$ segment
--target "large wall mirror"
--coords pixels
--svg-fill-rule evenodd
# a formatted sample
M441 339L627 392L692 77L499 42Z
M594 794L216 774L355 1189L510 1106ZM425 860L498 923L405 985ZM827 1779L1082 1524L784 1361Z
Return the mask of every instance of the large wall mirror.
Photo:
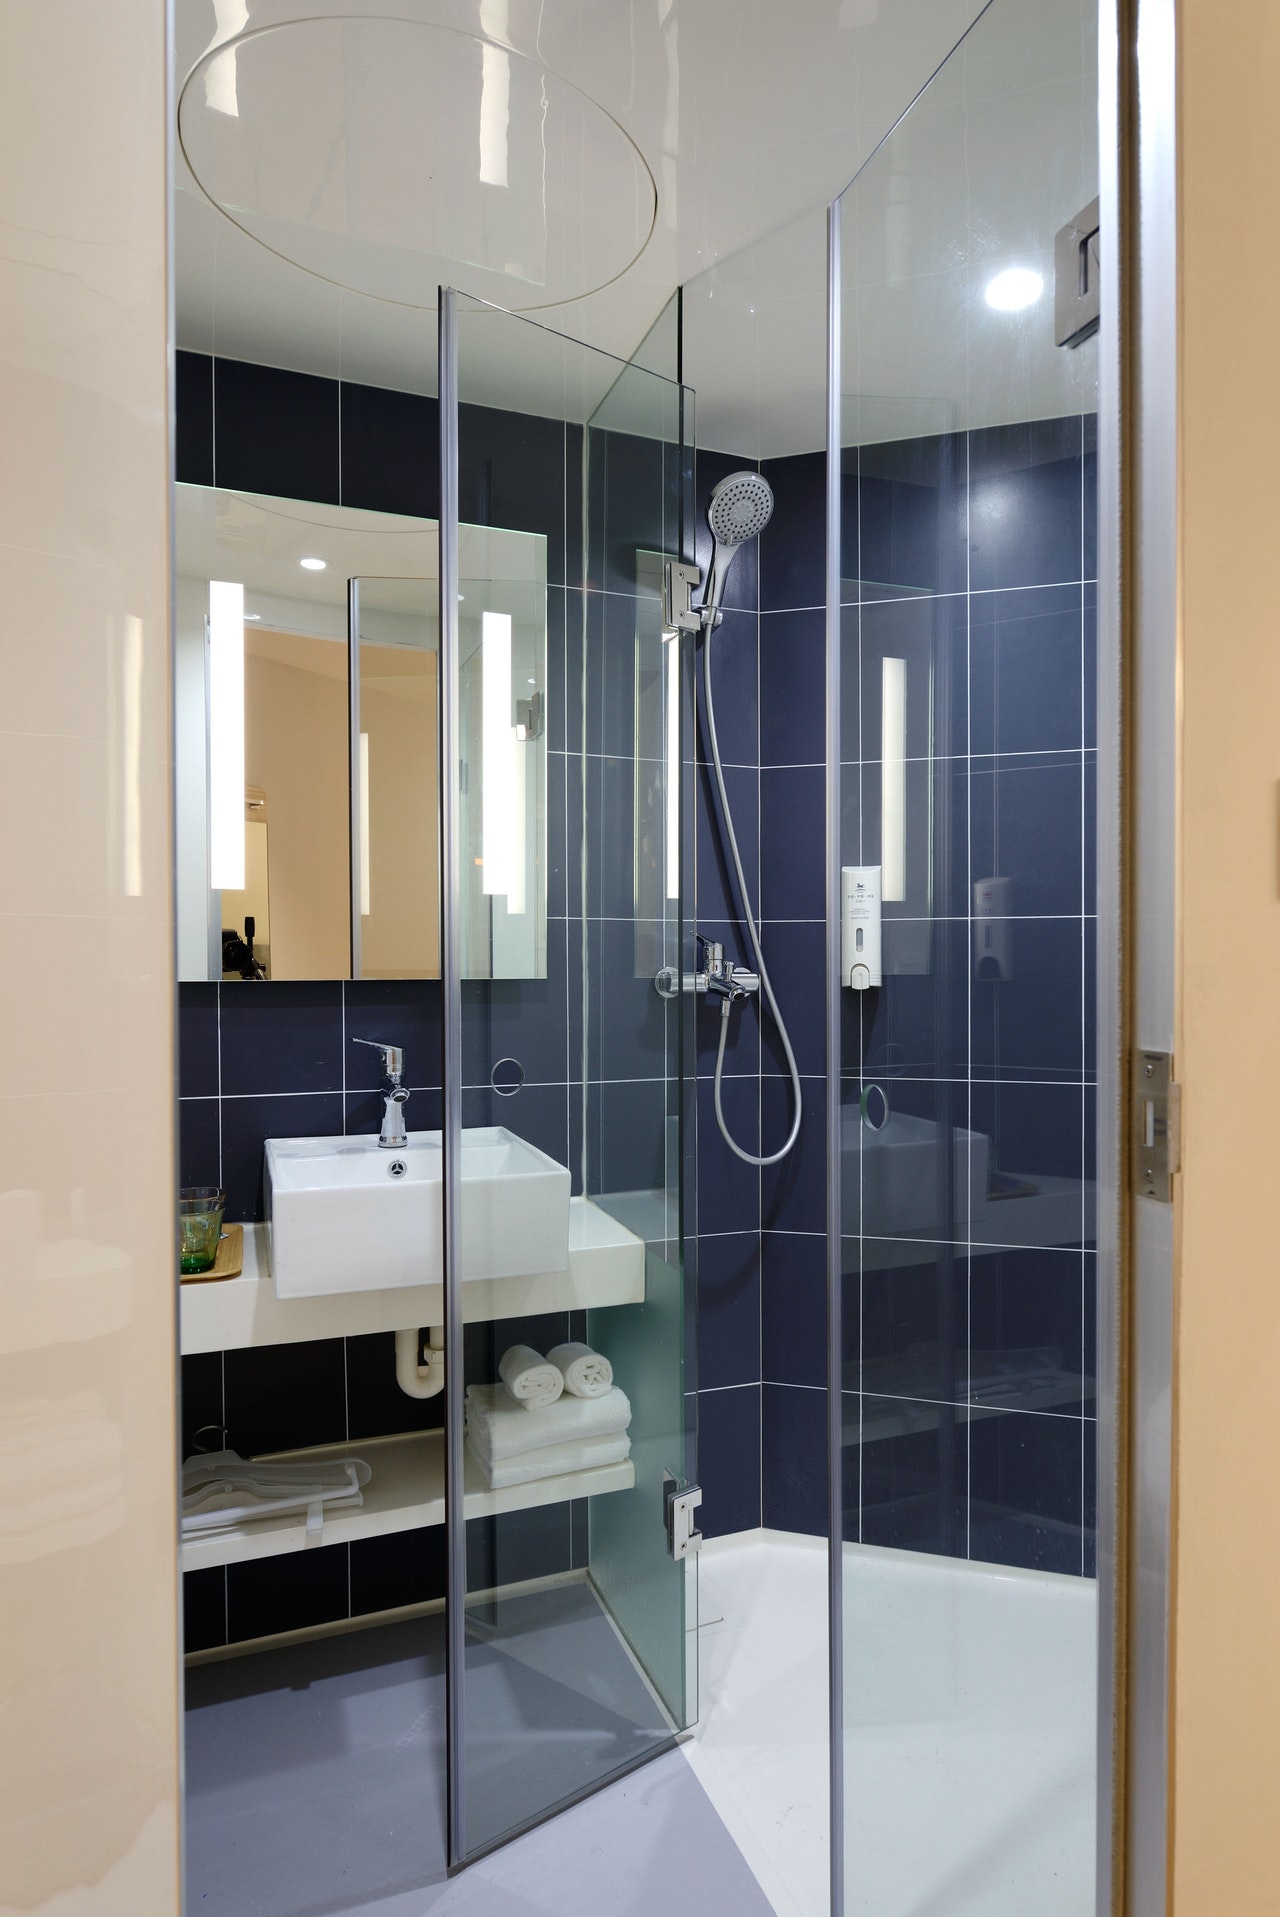
M176 486L176 827L178 843L178 966L182 981L432 977L439 974L438 531L435 521L189 485ZM464 870L461 931L464 975L473 978L533 978L546 974L546 541L541 535L465 526L460 529Z

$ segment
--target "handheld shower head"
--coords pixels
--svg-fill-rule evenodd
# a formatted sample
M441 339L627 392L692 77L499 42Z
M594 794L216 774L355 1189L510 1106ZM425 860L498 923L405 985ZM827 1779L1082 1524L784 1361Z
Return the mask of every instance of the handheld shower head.
M774 503L772 489L763 475L755 471L739 471L728 475L717 484L710 497L707 516L714 543L704 606L718 615L728 568L739 547L760 535L773 515Z

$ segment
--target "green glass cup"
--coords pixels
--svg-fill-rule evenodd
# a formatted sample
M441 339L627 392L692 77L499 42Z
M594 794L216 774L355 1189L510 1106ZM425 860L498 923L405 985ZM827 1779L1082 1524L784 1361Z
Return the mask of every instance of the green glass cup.
M216 1259L226 1202L225 1191L212 1187L189 1187L179 1190L180 1245L180 1269L183 1274L203 1273L211 1269Z

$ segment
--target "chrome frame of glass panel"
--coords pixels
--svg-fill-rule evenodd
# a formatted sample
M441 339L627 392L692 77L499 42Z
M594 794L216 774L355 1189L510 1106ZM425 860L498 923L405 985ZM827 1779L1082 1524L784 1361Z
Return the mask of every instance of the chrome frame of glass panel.
M828 249L827 379L825 756L826 914L826 1151L828 1475L828 1532L830 1807L830 1881L832 1917L842 1917L844 1906L844 1809L842 1288L840 908L841 775L841 438L841 201L837 200L828 207L827 241Z
M457 295L453 289L441 289L439 309L438 376L440 492L439 563L441 900L441 973L443 1016L442 1176L446 1382L445 1387L447 1850L449 1871L460 1869L465 1857L465 1768L460 1759L464 1724L466 1551L462 1437L464 1412L463 1320L459 1258L460 1239L462 1096L461 981L460 746L457 690L459 669L458 336Z
M1120 1407L1123 1288L1120 1137L1125 1037L1121 994L1123 935L1121 576L1120 463L1127 435L1122 428L1123 320L1129 301L1122 239L1128 224L1122 196L1119 12L1124 0L1100 0L1098 37L1101 284L1105 290L1099 336L1097 535L1097 672L1096 1031L1097 1079L1097 1343L1095 1363L1097 1477L1096 1530L1097 1625L1096 1864L1095 1909L1099 1916L1116 1906L1116 1860L1124 1838L1116 1817L1124 1798L1116 1783L1124 1746L1119 1630L1124 1608L1119 1526L1123 1504Z
M1117 989L1128 1017L1122 1045L1173 1052L1175 1011L1178 658L1177 72L1176 0L1117 0L1116 118L1120 129L1118 186L1112 187L1122 227L1118 270L1132 295L1121 311L1116 342L1121 442L1109 465L1115 482L1117 681L1124 696L1118 770L1125 844L1121 894L1126 944ZM1175 1206L1126 1193L1123 1181L1119 1308L1127 1335L1118 1357L1121 1417L1116 1437L1120 1482L1130 1486L1130 1508L1120 1507L1116 1533L1130 1560L1118 1579L1117 1668L1122 1676L1125 1737L1116 1782L1125 1838L1116 1866L1115 1908L1141 1912L1165 1908L1168 1886L1172 1469L1170 1417L1174 1344Z

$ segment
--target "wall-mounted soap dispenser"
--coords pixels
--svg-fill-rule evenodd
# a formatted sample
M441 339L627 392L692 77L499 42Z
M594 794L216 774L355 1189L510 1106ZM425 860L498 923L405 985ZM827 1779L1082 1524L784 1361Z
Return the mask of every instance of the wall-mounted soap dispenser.
M878 865L843 867L841 873L841 973L843 985L855 990L865 990L882 984L882 868Z
M1011 881L1004 877L990 877L975 882L973 914L974 974L978 980L1001 981L1011 979L1013 971L1011 904Z

